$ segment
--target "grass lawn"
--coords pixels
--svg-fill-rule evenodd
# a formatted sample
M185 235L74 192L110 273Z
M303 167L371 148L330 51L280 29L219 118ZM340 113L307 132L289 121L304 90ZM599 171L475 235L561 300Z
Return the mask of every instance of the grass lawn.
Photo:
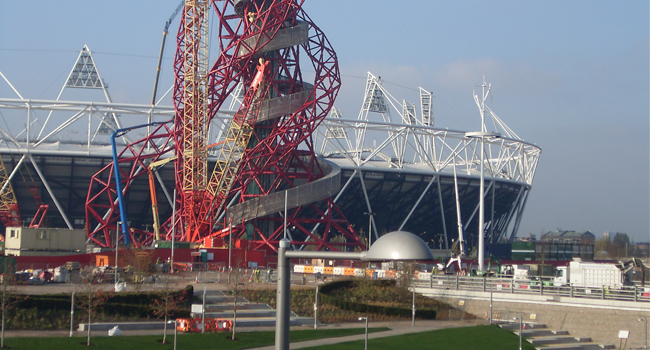
M208 349L243 349L264 346L273 345L275 340L275 333L271 330L261 332L237 332L236 341L230 340L230 333L190 334L178 333L177 349L197 350ZM142 336L121 336L117 337L95 336L91 338L91 349L124 350L128 349L147 350L173 349L173 342L174 338L173 333L167 335L167 344L161 344L162 335ZM67 349L65 350L86 349L86 337L76 336L71 338L65 337L5 338L5 346L15 350ZM296 330L290 332L291 341L294 342L332 337L337 337L365 333L365 328L348 329ZM388 330L386 328L372 328L368 331L376 332Z
M496 326L487 326L481 326L445 329L420 333L409 334L398 336L375 339L370 339L368 346L372 350L391 349L427 350L434 349L457 350L506 350L510 349L515 350L519 349L519 337L510 331L504 330ZM336 350L358 350L364 348L364 340L336 344ZM524 350L535 350L534 346L524 340L522 345ZM331 349L332 345L308 348L314 350L327 349Z

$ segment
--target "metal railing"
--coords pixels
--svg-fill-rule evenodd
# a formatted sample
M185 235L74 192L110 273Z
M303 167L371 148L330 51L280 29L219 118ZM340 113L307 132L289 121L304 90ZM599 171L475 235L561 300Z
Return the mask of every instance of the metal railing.
M509 278L475 277L470 277L426 274L430 276L420 276L412 280L412 287L457 290L520 294L558 296L576 298L642 302L650 302L650 287L629 286L617 287L610 287L606 286L598 287L566 286L550 286L538 281L520 280Z

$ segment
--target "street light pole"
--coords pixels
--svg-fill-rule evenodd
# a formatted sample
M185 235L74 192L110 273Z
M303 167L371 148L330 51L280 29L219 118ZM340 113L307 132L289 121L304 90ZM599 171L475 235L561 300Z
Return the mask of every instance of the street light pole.
M115 250L115 282L116 286L119 281L118 268L118 262L119 242L119 231L121 227L122 222L118 220L116 229Z
M318 307L318 296L319 290L318 285L318 281L316 281L315 295L314 312L314 329L317 329Z
M480 179L479 202L479 212L478 235L478 259L479 271L484 271L484 250L485 252L484 243L484 213L485 209L484 202L485 189L484 178L484 142L486 137L495 138L500 138L501 134L490 132L483 131L479 132L468 132L464 135L469 138L480 138Z
M74 301L75 291L73 290L71 297L71 312L70 325L70 329L69 336L72 337L73 335L74 314Z
M175 232L176 224L175 226L176 210L176 189L174 189L173 196L172 220L172 238L170 262L170 273L173 274L174 270L174 258L175 240L175 236L176 230Z
M289 260L285 257L286 252L290 245L290 241L287 239L283 239L279 241L278 256L277 279L276 308L276 325L275 350L289 350L289 324L290 302L289 296L290 290Z
M374 212L365 212L363 213L369 216L369 222L368 241L368 249L372 244L372 225L373 217L377 214Z
M484 137L481 137L480 166L480 181L479 214L479 230L478 237L479 241L478 243L479 247L478 254L479 267L479 271L484 271L484 192L484 186L485 188L484 179Z
M519 350L522 350L522 341L523 337L522 333L523 329L523 318L521 315L518 317L516 317L514 318L515 322L518 318L519 322Z
M415 299L415 288L413 285L413 291L412 296L413 294L412 301L412 327L415 327L415 316L416 312Z
M173 323L174 325L174 335L173 350L176 350L177 348L177 319L175 319L171 321L168 321L169 324Z
M290 339L289 335L290 307L290 259L315 259L377 261L398 260L404 261L409 260L434 260L433 254L430 249L422 239L410 233L402 231L395 231L382 236L375 243L367 252L301 251L287 251L291 244L287 238L279 241L278 253L276 307L275 350L289 350Z
M202 326L201 333L205 333L205 314L206 296L206 288L205 284L204 284L202 300L202 323L201 322Z
M648 348L648 332L647 317L642 317L644 318L639 318L638 321L642 321L644 322L645 334L645 345L644 349L647 350Z
M360 321L365 320L365 350L368 350L368 318L367 316L365 317L359 317L358 320Z

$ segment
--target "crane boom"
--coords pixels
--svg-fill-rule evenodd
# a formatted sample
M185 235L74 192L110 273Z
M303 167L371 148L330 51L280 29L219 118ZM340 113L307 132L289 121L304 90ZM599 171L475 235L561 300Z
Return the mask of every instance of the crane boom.
M231 123L223 145L221 149L218 157L209 183L208 190L214 198L211 206L217 205L215 217L219 215L223 207L224 202L233 185L234 178L239 168L240 162L239 160L248 146L259 113L260 101L266 98L268 91L268 81L270 72L269 61L264 61L264 59L260 59L256 74L245 95L244 100L240 108L236 113Z
M166 22L164 27L162 41L159 56L154 84L152 99L151 104L153 107L156 103L156 98L159 79L161 68L162 61L166 39L168 32L168 30L173 20L183 7L185 2L186 1L182 0L169 18Z
M151 201L153 221L153 226L155 238L156 240L160 240L160 224L158 206L156 190L155 186L154 173L160 167L168 163L177 159L177 155L172 157L152 162L148 167L147 170L149 180L149 184Z

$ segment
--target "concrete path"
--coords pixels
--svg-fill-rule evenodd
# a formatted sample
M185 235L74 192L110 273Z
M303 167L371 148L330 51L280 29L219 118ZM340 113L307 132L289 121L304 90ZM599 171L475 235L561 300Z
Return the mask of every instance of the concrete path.
M415 327L412 327L411 321L381 322L371 322L368 326L372 328L381 327L387 327L391 330L381 332L369 333L369 339L376 339L406 334L423 332L441 329L473 326L477 324L475 320L453 321L444 321L437 320L433 321L417 321ZM298 349L309 348L319 346L336 344L340 343L365 339L365 334L361 334L341 337L320 339L293 343L290 344L290 349ZM360 328L358 323L350 324L342 324L328 325L320 328ZM275 346L266 346L264 347L252 348L252 350L274 350Z

